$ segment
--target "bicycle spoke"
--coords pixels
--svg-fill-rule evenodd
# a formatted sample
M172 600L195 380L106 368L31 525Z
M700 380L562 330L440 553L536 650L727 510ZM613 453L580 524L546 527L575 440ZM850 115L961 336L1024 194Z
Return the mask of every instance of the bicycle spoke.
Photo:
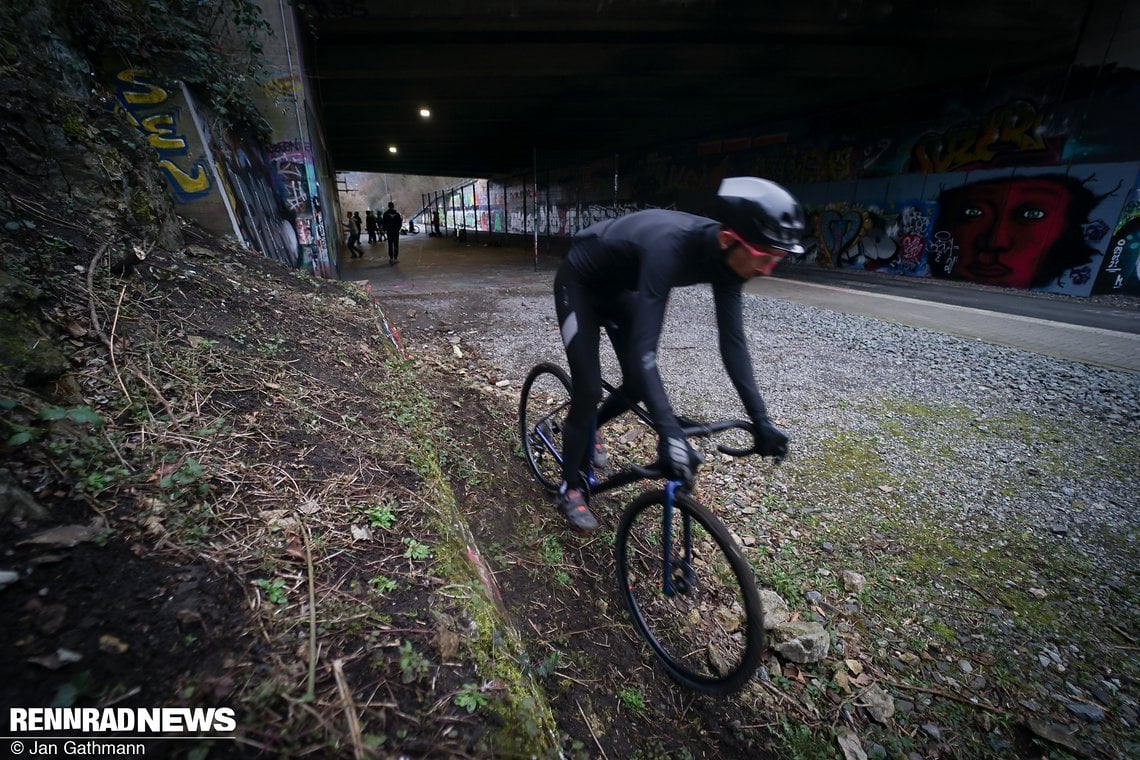
M569 380L559 368L548 365L539 365L531 373L524 384L519 410L520 430L525 457L534 475L545 488L552 491L558 488L562 480L562 469L560 456L563 446L562 435L565 418L569 408L570 397Z
M714 693L726 693L740 687L753 673L762 647L759 600L752 577L722 526L718 533L701 522L688 506L679 504L673 511L669 582L672 588L667 591L665 581L664 504L644 497L629 508L619 531L619 577L635 624L673 677L690 687ZM683 521L687 513L692 519L691 552L687 553L684 540Z

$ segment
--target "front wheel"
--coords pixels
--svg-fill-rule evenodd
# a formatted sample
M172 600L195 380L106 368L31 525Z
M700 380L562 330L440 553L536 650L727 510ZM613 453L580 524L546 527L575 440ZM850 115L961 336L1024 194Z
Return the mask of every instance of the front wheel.
M555 364L540 363L531 370L522 387L519 409L520 433L524 456L533 474L542 486L552 493L559 490L562 480L563 429L566 417L569 412L571 392L571 380L565 371Z
M676 492L670 519L666 522L666 492L656 491L644 494L625 509L616 534L616 568L619 587L637 632L647 641L669 675L684 686L713 695L727 695L738 691L756 672L764 646L761 602L752 570L723 524L689 495ZM665 576L666 556L669 560L668 590Z

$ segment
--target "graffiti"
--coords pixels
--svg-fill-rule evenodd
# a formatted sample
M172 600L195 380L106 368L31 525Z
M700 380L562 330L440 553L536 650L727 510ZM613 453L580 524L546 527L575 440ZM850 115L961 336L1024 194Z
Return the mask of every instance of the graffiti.
M311 213L312 208L310 190L308 186L308 178L311 174L311 159L307 146L301 143L290 141L275 144L269 148L268 157L273 166L278 183L286 205L295 214Z
M861 269L919 276L927 274L926 255L928 249L927 232L931 225L930 213L925 202L912 202L903 205L896 214L892 207L885 210L875 207L857 207L846 204L829 204L813 212L813 233L805 242L805 253L790 260L799 263L812 262L822 266Z
M1140 199L1134 198L1126 204L1120 216L1120 223L1109 244L1109 248L1093 289L1094 293L1127 293L1140 296Z
M823 258L818 262L829 266L844 261L847 252L869 228L869 223L859 211L848 208L844 205L832 205L819 212L816 218L815 232L819 251Z
M630 181L635 182L636 192L642 194L647 191L660 193L663 187L674 193L683 190L702 190L715 185L719 179L727 174L727 167L722 164L710 166L677 163L672 157L651 154L639 175Z
M946 271L953 271L957 264L958 258L958 246L949 232L939 231L934 233L929 246L929 258Z
M590 204L580 207L558 205L549 207L539 206L537 214L532 213L529 207L524 211L521 207L508 210L505 214L501 208L492 206L491 214L496 224L495 231L504 231L514 234L530 234L537 228L540 234L558 236L572 236L578 231L597 222L618 217L649 206L633 203L625 203L616 205L610 204ZM501 226L499 221L505 216L506 220L505 231ZM671 205L666 208L676 208Z
M1058 164L1066 137L1054 136L1047 139L1044 135L1043 116L1032 103L1024 100L1015 100L1008 104L990 111L983 120L942 133L927 133L916 142L911 151L911 170L927 174L995 165L1003 165Z
M143 70L130 69L119 72L117 76L116 109L147 139L148 143L157 153L159 166L178 202L185 202L207 195L211 189L210 175L203 160L186 161L189 150L187 139L179 130L175 111L167 110L153 114L154 110L168 105L170 98L165 89L148 80L149 74Z
M757 155L746 172L756 176L780 178L784 183L801 183L839 181L859 178L862 166L877 158L878 153L858 150L853 144L841 144L829 149L807 146L785 145L777 154ZM862 161L856 161L857 155L862 155Z
M932 255L933 272L937 276L1016 288L1040 287L1056 280L1067 270L1074 285L1087 284L1090 274L1078 270L1098 253L1085 239L1084 230L1090 213L1104 199L1095 195L1081 180L1062 174L1039 175L986 180L943 191L938 198L939 210L936 225L936 239L946 241L946 245Z
M900 217L900 234L898 242L899 252L898 271L903 274L925 276L929 274L926 258L928 246L928 237L932 222L933 209L926 203L920 201L904 204Z
M288 75L264 81L261 85L262 90L266 96L273 99L280 98L294 98L301 91L301 87L300 83L295 75Z
M224 177L242 240L249 247L268 257L273 258L293 267L300 267L303 263L296 224L297 216L286 207L274 183L273 170L258 150L250 149L234 136L227 135L212 139L214 154Z

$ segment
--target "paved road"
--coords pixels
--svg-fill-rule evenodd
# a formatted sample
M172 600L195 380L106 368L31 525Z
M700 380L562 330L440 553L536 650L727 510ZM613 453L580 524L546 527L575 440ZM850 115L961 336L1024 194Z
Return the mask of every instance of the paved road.
M994 288L981 288L925 279L919 280L862 272L785 267L773 278L758 278L747 285L747 292L994 343L1064 359L1140 373L1140 299L1084 299L1053 297ZM400 264L389 268L384 245L367 246L364 260L346 261L341 268L343 279L368 280L380 296L420 295L485 289L490 292L523 287L548 289L559 258L553 254L540 254L536 263L533 251L518 247L491 248L421 235L402 238Z
M1140 333L1140 299L1109 299L1119 303L1106 304L1100 299L1069 298L998 288L981 287L929 278L909 278L846 270L827 270L804 266L777 268L775 278L845 288L863 293L930 301L981 310L1123 332Z

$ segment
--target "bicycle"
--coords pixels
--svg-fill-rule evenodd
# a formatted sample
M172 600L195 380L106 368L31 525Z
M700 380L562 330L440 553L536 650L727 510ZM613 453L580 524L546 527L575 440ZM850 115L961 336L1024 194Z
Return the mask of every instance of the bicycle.
M624 508L615 537L616 571L620 593L637 632L649 645L667 673L679 683L696 691L722 696L737 692L754 675L765 645L761 602L752 568L721 521L692 496L689 484L669 480L663 489L647 491ZM562 481L562 427L570 404L571 380L561 366L542 362L530 371L520 393L519 421L525 459L537 481L550 493L556 493ZM645 479L663 479L660 468L634 464L599 481L592 467L587 466L586 479L590 493L599 494ZM751 423L733 419L704 425L680 418L685 437L707 437L733 429L752 432ZM719 452L736 457L752 454L754 449L716 445ZM628 408L646 424L655 427L650 413L640 404ZM609 395L618 391L603 379L603 388Z

